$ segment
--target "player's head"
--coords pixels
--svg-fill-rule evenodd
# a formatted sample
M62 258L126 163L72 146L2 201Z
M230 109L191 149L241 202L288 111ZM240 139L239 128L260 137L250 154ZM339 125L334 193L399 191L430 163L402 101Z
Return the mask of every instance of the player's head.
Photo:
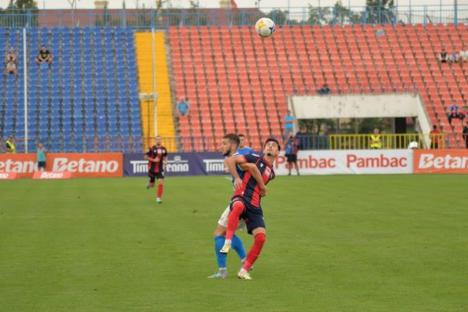
M265 156L276 158L278 155L281 148L281 147L278 140L274 138L269 138L265 141L264 146L264 150L263 152Z
M243 134L238 134L239 139L240 143L239 144L239 148L243 148L245 145L245 135Z
M160 136L156 136L155 138L155 142L156 146L160 146L162 143L161 137Z
M224 135L221 149L224 156L229 156L235 153L237 150L239 146L240 142L239 136L233 133L229 133L229 134Z

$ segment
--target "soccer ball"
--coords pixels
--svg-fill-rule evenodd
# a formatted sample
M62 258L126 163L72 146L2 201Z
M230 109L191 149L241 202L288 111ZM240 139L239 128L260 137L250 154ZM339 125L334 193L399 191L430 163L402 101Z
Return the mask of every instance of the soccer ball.
M274 33L275 29L275 23L269 18L267 18L263 17L258 20L255 25L256 32L261 36L264 37L268 37L272 35Z

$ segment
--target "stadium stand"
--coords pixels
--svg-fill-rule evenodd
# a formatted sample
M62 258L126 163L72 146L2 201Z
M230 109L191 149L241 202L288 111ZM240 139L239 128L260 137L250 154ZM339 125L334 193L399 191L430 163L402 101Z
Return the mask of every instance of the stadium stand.
M76 28L31 28L27 30L28 54L29 141L32 152L36 142L41 141L52 151L78 152L89 151L140 151L150 143L141 137L153 137L153 106L138 100L138 92L147 93L155 89L158 96L158 134L173 141L176 134L180 136L178 150L183 151L216 150L216 143L224 133L233 131L247 134L250 145L257 146L269 135L281 137L283 119L287 111L287 96L293 94L316 94L324 84L328 84L332 94L416 92L420 94L432 123L441 126L450 134L449 147L462 146L461 123L457 118L450 126L447 119L447 107L454 103L462 107L468 105L468 65L440 63L436 55L444 48L448 51L461 51L468 40L468 28L465 24L429 25L283 26L272 38L262 39L249 26L228 26L170 27L167 32L155 32L155 83L152 74L152 35L148 32L135 33L129 28L94 27ZM12 46L18 53L18 79L11 75L0 75L0 137L15 136L20 152L24 135L24 89L22 29L0 28L0 57ZM189 116L174 124L173 107L179 98L188 98L191 104ZM34 59L42 43L55 55L51 69L35 64ZM177 149L174 142L167 145L171 151Z
M28 30L28 102L29 108L28 117L30 150L34 151L35 143L41 141L46 145L49 151L82 152L107 151L138 151L142 149L140 114L135 59L134 34L132 30L121 28L37 28ZM23 64L20 56L19 69L20 76L15 83L10 77L7 86L2 87L11 100L5 100L3 107L6 107L5 126L1 135L6 136L12 134L17 137L17 142L21 144L20 138L24 137L23 106ZM50 69L46 66L38 66L34 60L41 45L45 45L55 57ZM17 47L21 54L22 31L2 29L2 35L6 35ZM2 53L7 44L2 41ZM10 119L12 111L16 119Z
M247 132L251 145L259 146L261 140L270 135L281 136L282 117L287 112L287 96L293 94L316 94L323 84L327 83L333 93L383 93L418 92L421 96L432 123L444 126L447 132L460 133L462 125L458 122L453 124L453 128L449 126L446 111L450 103L457 102L462 106L468 104L468 67L457 64L448 65L439 63L436 56L443 46L450 51L459 51L463 49L463 42L468 42L468 28L462 24L456 26L450 25L396 25L374 26L370 25L340 26L293 26L283 27L272 37L264 40L256 35L251 27L173 27L169 29L169 42L172 53L172 68L175 81L176 98L188 97L191 101L191 112L189 118L180 122L181 136L206 137L216 140L224 133L230 131ZM461 136L453 135L449 146L461 146ZM183 146L184 149L213 148L207 140L209 146Z
M24 136L24 110L23 106L24 96L23 79L24 79L22 62L18 60L18 75L17 79L12 75L4 75L4 67L1 68L0 83L0 137L6 138L10 136ZM0 58L4 60L6 53L10 48L14 48L20 60L23 53L22 40L22 32L18 29L8 29L0 28Z

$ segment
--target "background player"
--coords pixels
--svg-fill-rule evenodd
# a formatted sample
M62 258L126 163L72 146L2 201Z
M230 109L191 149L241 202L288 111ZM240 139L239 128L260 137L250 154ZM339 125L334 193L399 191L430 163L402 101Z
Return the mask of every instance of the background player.
M208 277L210 278L221 279L227 278L227 255L220 252L220 250L224 244L225 240L225 236L230 209L229 205L224 211L218 221L218 223L215 229L214 234L215 253L218 267L218 272ZM223 137L221 150L225 157L231 157L236 155L245 154L252 152L251 148L244 146L241 150L240 141L241 143L240 135L228 134ZM238 236L234 235L232 239L232 247L237 253L242 262L245 260L246 254L242 241ZM241 222L238 228L242 228L245 226L243 222ZM239 175L243 175L243 171L239 168ZM255 166L251 166L252 171ZM242 183L238 183L239 187ZM240 178L237 182L241 181ZM249 167L243 167L247 169ZM260 175L259 171L257 175Z
M243 155L250 153L253 151L251 147L247 146L246 145L246 138L244 134L238 134L239 140L239 145L237 151L238 154Z
M220 251L223 253L228 253L232 245L232 238L241 218L246 222L248 233L254 235L254 242L241 269L237 276L242 279L252 280L248 272L257 259L260 254L266 239L266 230L263 216L263 212L260 204L262 195L263 197L266 191L265 186L270 180L274 179L275 175L272 166L278 155L280 148L279 142L275 139L271 138L266 140L264 147L264 155L261 157L253 153L248 155L229 158L226 163L231 173L237 178L242 178L237 173L236 167L246 163L254 163L262 175L263 181L258 181L252 177L249 173L245 173L242 177L243 184L241 188L236 189L231 204L231 212L229 216L224 247Z
M150 179L148 184L147 189L154 187L155 182L156 178L158 183L156 198L157 203L161 204L164 187L164 170L166 163L167 153L167 149L162 145L160 136L155 136L155 142L156 144L151 147L145 155L145 159L148 160L148 175Z

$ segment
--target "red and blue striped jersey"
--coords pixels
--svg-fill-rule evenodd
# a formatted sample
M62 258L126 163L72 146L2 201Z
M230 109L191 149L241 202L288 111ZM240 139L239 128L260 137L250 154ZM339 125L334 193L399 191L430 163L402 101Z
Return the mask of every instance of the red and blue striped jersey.
M241 176L243 183L239 189L234 191L234 197L241 197L250 204L255 207L260 207L261 196L260 195L260 190L257 182L250 172L244 172L244 176ZM265 185L270 181L275 178L275 174L271 164L270 164L261 156L254 153L253 153L237 157L244 157L248 163L255 163L263 178Z

